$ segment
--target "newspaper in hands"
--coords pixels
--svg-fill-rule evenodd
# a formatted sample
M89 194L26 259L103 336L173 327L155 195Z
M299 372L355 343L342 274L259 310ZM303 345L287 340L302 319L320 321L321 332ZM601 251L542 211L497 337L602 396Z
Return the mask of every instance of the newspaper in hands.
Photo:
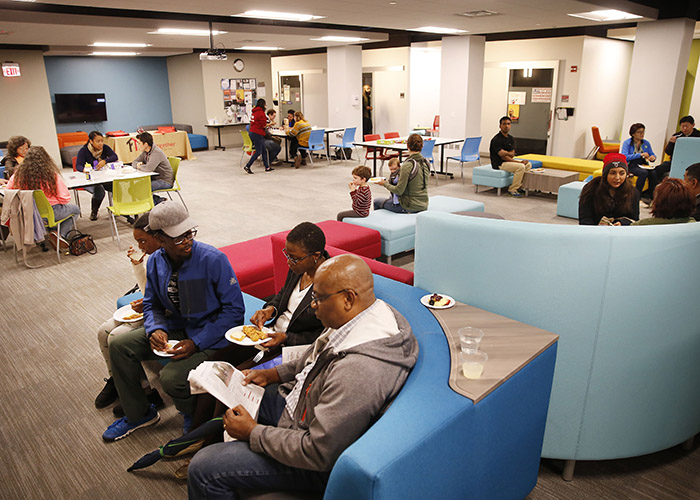
M265 389L255 384L241 385L246 376L230 364L222 361L205 361L189 372L188 379L192 394L207 392L215 397L229 408L242 405L254 419L257 419L257 414Z

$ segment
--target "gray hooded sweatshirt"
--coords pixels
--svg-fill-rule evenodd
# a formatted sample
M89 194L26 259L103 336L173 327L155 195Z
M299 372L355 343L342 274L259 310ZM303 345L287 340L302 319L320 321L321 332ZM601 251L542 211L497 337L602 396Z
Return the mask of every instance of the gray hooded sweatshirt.
M251 451L265 454L282 463L292 467L318 471L330 471L341 453L361 436L378 418L402 387L418 356L418 344L407 321L398 311L385 304L394 316L400 332L390 336L359 344L336 352L332 349L326 349L320 353L315 365L305 380L293 418L284 410L277 426L256 425L250 436ZM306 359L312 354L312 346L300 359L278 366L277 370L283 383L280 387L280 394L287 395L296 382L295 375L304 368Z

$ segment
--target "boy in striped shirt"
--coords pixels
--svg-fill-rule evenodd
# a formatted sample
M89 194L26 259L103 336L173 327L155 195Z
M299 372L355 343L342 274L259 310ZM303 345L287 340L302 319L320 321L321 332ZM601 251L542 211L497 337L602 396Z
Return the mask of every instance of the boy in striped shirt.
M349 191L352 201L352 210L344 211L337 214L337 220L341 221L345 218L363 218L369 215L372 201L372 197L370 188L367 182L371 175L371 170L365 166L357 166L352 171L352 182L349 183Z

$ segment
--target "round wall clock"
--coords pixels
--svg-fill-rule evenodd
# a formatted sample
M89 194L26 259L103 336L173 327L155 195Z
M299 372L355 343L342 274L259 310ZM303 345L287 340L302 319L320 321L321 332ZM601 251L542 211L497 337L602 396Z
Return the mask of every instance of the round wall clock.
M242 72L245 68L245 64L243 60L239 58L239 59L234 60L233 64L233 68L238 72Z

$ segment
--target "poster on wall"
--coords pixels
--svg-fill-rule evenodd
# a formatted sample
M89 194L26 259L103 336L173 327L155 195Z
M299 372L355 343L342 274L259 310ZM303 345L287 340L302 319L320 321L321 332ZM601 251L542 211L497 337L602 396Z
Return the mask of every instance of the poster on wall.
M531 102L536 103L550 103L552 96L552 88L542 88L532 87L532 93Z
M257 79L251 78L245 79L228 79L226 85L222 79L221 84L223 95L223 101L228 123L247 123L252 112L252 108L256 98Z
M516 123L519 121L520 107L520 105L516 104L508 104L507 115L511 120L511 122Z
M526 99L527 93L518 91L510 91L508 94L508 104L525 105L526 103Z

